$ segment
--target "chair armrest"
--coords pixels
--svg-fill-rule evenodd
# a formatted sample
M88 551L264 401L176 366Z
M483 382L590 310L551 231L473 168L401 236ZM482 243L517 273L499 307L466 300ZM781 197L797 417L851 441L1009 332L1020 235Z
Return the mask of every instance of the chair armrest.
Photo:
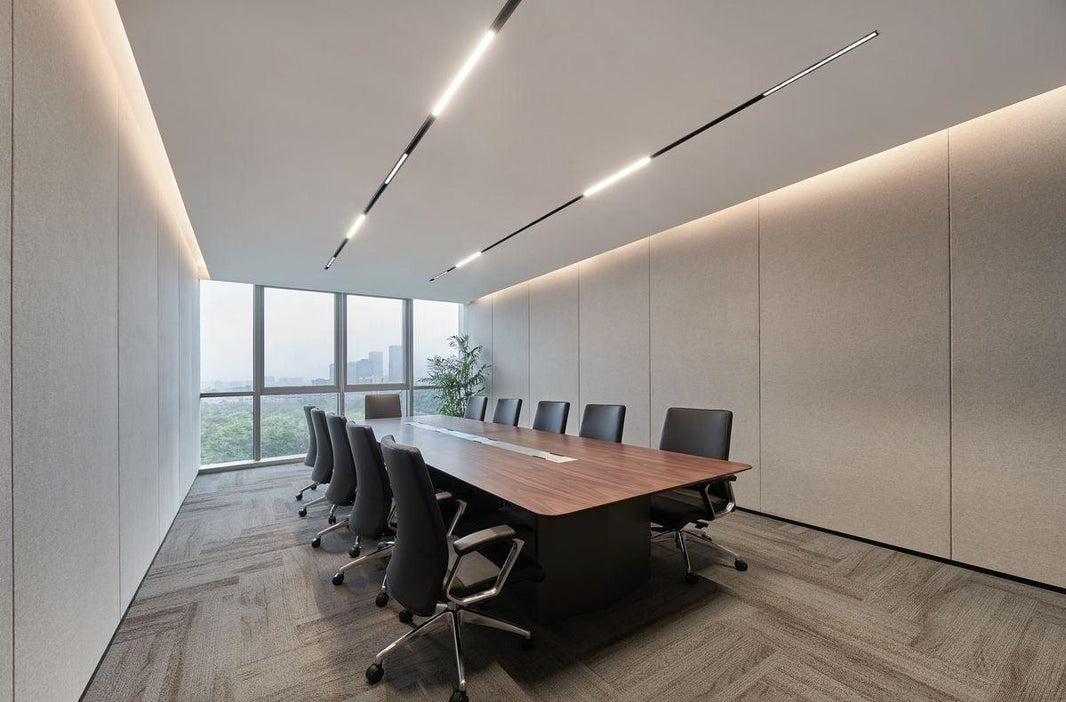
M448 536L452 535L467 507L467 501L454 497L450 492L444 491L438 491L435 496L438 503L450 500L455 501L457 506L456 511L447 531Z
M516 535L515 529L507 525L499 525L481 530L463 537L453 542L452 546L456 554L461 556L497 543L513 539Z

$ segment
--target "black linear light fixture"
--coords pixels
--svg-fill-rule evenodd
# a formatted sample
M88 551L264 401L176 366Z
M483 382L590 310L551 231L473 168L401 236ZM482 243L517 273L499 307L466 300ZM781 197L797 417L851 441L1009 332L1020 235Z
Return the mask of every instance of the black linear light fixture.
M325 270L329 270L347 244L362 226L373 207L425 135L429 128L443 111L475 65L487 49L496 35L514 12L522 0L508 0L500 11L491 25L436 103L381 184L363 209L357 216L341 242L325 266Z
M798 80L878 36L879 32L875 30L781 82L724 113L658 150L631 163L625 167L593 185L580 194L477 252L466 257L447 269L430 278L432 282L453 271L464 266L503 243L581 200L597 193L647 165L654 159L672 150L703 132L748 108Z

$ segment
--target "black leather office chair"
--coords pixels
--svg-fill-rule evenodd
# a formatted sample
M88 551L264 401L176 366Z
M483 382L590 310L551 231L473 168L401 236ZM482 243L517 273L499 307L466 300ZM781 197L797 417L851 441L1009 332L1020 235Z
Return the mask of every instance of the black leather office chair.
M504 399L497 400L493 417L493 423L517 426L519 421L522 405L522 399Z
M310 412L316 438L316 454L315 465L312 471L312 481L319 485L329 483L332 477L333 467L333 451L329 436L325 411L314 407ZM304 505L298 512L299 516L305 517L309 507L327 503L327 498L322 496Z
M626 409L625 405L609 404L586 404L579 432L579 436L586 438L591 438L620 443L622 439Z
M317 451L317 444L311 412L316 407L308 404L303 406L309 437L308 450L304 460L304 465L310 467L314 467ZM318 487L318 482L312 482L300 490L296 496L296 501L302 501L303 497L303 493L309 490L314 490Z
M321 544L323 535L347 527L347 516L338 523L336 512L338 508L353 505L357 486L357 477L347 434L345 428L347 421L343 415L329 414L326 419L333 455L333 474L324 495L331 506L327 521L331 526L319 531L311 541L311 547L318 548Z
M565 433L569 414L570 403L563 401L539 401L537 407L532 428L536 430L546 431L561 434Z
M672 535L684 561L687 582L695 583L699 578L693 573L685 539L688 534L700 539L721 554L732 559L734 567L739 571L747 570L747 564L734 552L714 542L703 530L712 521L733 511L736 506L731 484L736 478L732 475L697 486L672 490L651 496L651 521L658 536ZM723 460L728 460L731 434L732 411L724 410L669 408L666 415L659 449ZM691 525L697 529L685 531Z
M464 415L464 418L484 421L487 408L487 397L480 395L476 395L468 398Z
M365 419L399 418L402 415L400 398L399 394L369 394L365 396Z
M397 520L397 536L386 575L388 592L409 612L429 618L381 651L364 675L372 685L384 676L383 660L393 651L423 634L440 621L447 620L451 626L459 682L450 702L467 702L466 686L460 630L463 622L496 628L519 635L527 642L531 640L531 632L514 624L468 607L496 596L509 581L542 577L539 566L518 561L524 542L507 526L490 527L453 541L448 538L424 461L418 449L394 443L392 436L385 436L381 445L395 499ZM498 549L506 554L497 562Z

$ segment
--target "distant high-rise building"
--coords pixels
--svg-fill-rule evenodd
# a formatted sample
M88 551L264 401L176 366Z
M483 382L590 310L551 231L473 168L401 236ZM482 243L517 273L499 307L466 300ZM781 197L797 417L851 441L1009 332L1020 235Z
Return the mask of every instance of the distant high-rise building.
M354 384L364 384L373 382L372 379L372 372L371 361L367 358L363 358L355 362Z
M383 368L383 353L379 351L371 351L368 355L373 379L369 382L380 383L384 377Z
M403 348L399 345L389 345L387 350L388 352L388 381L391 383L402 383L404 379L404 373Z

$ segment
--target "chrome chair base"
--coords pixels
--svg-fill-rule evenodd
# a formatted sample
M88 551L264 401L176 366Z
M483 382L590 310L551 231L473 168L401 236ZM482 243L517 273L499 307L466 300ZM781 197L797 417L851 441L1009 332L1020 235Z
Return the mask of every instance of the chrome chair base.
M301 489L297 494L295 498L298 501L302 501L304 492L317 490L319 483L313 482Z
M657 529L652 536L652 540L669 535L674 537L675 545L680 552L685 566L685 582L694 583L698 581L698 576L693 572L690 557L686 540L686 536L694 537L714 551L720 560L727 562L737 570L742 572L747 570L748 564L734 551L713 541L711 537L702 530L692 527L679 530Z

